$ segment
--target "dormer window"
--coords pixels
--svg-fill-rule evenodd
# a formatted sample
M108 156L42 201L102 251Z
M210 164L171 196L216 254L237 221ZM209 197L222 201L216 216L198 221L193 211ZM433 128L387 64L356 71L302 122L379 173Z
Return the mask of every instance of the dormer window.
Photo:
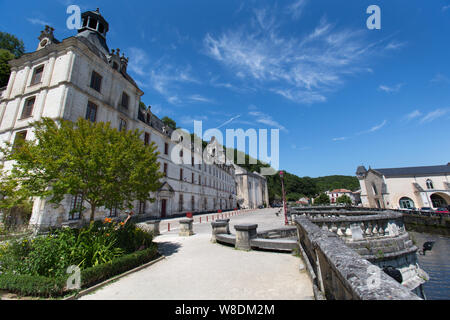
M428 179L426 182L427 188L428 189L430 190L435 188L434 187L432 180Z
M98 27L98 31L102 34L104 33L104 28L103 24L99 23Z
M117 63L115 62L113 62L113 69L118 70L119 67Z

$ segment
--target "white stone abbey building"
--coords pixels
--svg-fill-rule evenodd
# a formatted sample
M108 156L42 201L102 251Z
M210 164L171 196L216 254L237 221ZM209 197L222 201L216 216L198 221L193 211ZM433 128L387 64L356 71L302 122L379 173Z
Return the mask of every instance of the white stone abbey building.
M361 186L361 199L363 207L387 209L409 209L426 207L435 209L450 206L450 162L446 165L396 168L373 169L371 168L367 169L363 166L358 167L356 174Z
M172 130L164 125L162 121L152 113L149 107L146 111L140 107L140 98L144 93L127 73L128 59L118 50L109 50L106 39L109 26L98 10L82 13L82 26L77 35L60 41L55 39L52 28L46 27L39 37L39 44L36 50L10 62L11 74L8 85L3 91L0 101L0 143L8 142L13 143L17 138L34 139L30 124L45 117L75 121L81 117L97 122L110 122L112 126L122 130L131 130L138 129L143 132L142 139L147 144L154 142L158 147L161 171L165 173L160 190L151 196L157 200L153 203L136 201L134 212L144 218L161 218L193 212L205 212L237 208L237 195L235 173L235 166L229 163L223 164L204 164L201 151L189 146L182 151L178 151L177 143L171 140ZM89 207L84 212L73 210L79 207L83 200L82 195L74 196L68 195L58 208L43 199L35 199L30 224L38 229L44 229L50 226L75 225L86 222L89 218ZM100 208L96 214L96 219L107 217L118 217L124 214L113 209ZM251 204L254 208L265 201L258 194L258 201L252 200ZM4 163L6 169L11 168L11 163Z

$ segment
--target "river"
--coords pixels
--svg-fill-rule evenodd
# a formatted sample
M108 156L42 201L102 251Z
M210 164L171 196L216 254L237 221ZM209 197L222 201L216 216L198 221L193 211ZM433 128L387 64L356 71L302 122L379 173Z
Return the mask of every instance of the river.
M409 231L412 238L419 249L422 249L423 243L429 241L435 241L432 251L427 251L425 256L423 255L418 256L420 266L430 276L430 280L425 283L424 289L427 300L450 300L450 237L434 234L420 233Z

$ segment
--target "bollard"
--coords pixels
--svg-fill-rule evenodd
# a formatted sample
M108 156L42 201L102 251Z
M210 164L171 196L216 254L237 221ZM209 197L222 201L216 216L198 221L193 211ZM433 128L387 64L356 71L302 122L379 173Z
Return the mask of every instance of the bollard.
M208 216L206 216L206 222L208 222Z
M170 223L168 223L168 232L170 232Z
M201 217L199 218L200 220L200 224L201 222Z

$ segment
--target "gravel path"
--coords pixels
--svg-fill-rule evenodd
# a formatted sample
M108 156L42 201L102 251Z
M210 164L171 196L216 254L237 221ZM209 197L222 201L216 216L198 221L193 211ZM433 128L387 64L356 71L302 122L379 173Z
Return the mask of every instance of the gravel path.
M154 240L159 243L160 251L165 255L165 259L145 269L129 275L90 294L80 298L86 300L104 299L109 300L121 299L156 300L240 300L246 299L267 300L286 300L313 299L313 294L311 281L305 271L300 272L299 267L302 263L300 259L290 254L258 251L245 252L226 246L210 243L211 227L209 223L198 223L193 226L196 234L190 237L179 237L176 230L164 233ZM234 234L234 224L249 223L258 223L258 230L262 230L280 227L284 225L284 217L275 215L275 209L264 209L232 217L230 223L230 230Z

